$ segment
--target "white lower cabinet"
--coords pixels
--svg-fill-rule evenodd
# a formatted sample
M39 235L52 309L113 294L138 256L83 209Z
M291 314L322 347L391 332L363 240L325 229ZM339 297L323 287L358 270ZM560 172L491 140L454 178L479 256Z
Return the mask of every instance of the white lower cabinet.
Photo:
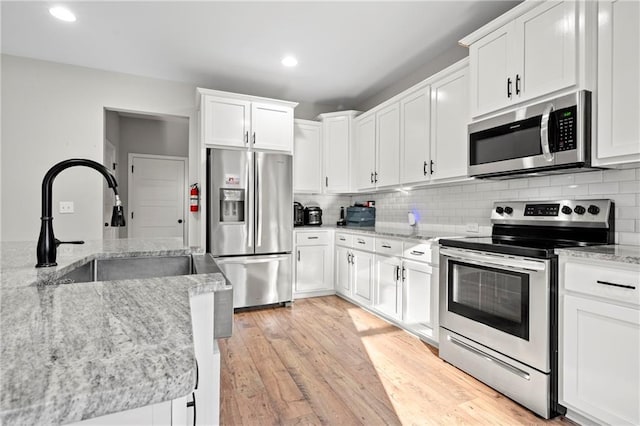
M352 249L353 288L353 298L364 306L370 306L373 302L373 285L374 255L371 253Z
M396 320L402 320L402 292L401 269L401 259L394 257L375 255L375 300L374 309L383 315Z
M437 268L433 268L427 264L408 260L403 260L401 273L403 285L403 321L408 327L418 329L415 331L428 331L424 328L437 329L437 324L434 328L434 323L437 323L437 319L438 312L437 308L438 298L433 284L434 276L437 280ZM436 330L435 337L438 334Z
M352 284L353 276L351 266L351 251L348 247L340 246L336 246L335 267L335 287L337 293L350 298L352 295Z
M581 422L594 422L599 424L640 425L640 267L612 262L577 261L560 256L560 275L561 291L559 353L560 375L560 403L568 408L567 416Z
M332 294L335 292L333 280L333 248L331 231L296 231L296 264L294 294L294 298L301 298Z

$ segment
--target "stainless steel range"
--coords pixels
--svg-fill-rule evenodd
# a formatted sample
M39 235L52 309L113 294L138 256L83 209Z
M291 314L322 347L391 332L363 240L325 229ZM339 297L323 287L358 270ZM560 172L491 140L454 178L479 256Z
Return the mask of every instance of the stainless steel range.
M557 402L557 332L558 328L557 257L554 253L554 248L614 243L614 206L610 200L562 200L558 201L510 202L495 202L492 214L492 236L440 240L440 357L482 381L546 419L565 412Z

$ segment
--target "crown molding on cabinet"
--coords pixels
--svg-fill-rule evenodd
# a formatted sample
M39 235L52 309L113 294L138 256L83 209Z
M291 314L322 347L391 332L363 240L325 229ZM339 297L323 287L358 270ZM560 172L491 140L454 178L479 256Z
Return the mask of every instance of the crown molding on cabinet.
M294 108L300 103L295 102L269 98L236 93L202 88L197 88L196 93L196 98L197 102L196 109L199 109L201 101L202 95L207 95L225 98L229 98L253 102L257 102L268 103L274 105L286 106L287 107Z

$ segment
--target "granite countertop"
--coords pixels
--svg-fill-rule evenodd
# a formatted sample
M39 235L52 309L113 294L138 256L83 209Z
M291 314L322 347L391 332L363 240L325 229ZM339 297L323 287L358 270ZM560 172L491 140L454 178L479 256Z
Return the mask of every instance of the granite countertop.
M402 239L406 239L430 242L436 241L442 238L458 238L462 236L453 232L414 230L407 230L394 228L378 227L353 227L329 225L323 225L321 226L302 226L293 228L297 231L325 230L330 229L335 231L358 234L370 234L376 236L382 236Z
M602 245L596 246L557 249L554 252L559 255L572 257L603 260L612 261L630 264L640 264L640 246L622 245Z
M193 390L196 379L196 370L189 300L191 295L220 290L227 286L221 273L128 280L63 284L54 284L58 277L94 258L193 254L195 250L185 247L178 239L138 240L123 239L88 242L80 246L61 246L58 252L58 267L35 269L35 243L3 243L0 255L0 390L0 424L63 424L183 397Z

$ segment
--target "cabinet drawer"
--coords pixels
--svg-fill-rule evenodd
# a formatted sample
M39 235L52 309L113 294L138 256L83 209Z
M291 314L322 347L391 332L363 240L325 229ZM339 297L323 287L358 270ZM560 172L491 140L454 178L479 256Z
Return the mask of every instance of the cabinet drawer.
M318 232L296 232L296 245L324 245L329 243L329 231L320 231Z
M640 305L640 269L633 270L620 268L614 263L609 264L605 263L589 264L578 262L567 261L564 266L564 285L566 290L568 290L633 304Z
M336 245L351 247L353 242L353 235L351 234L337 232L335 235L335 241Z
M353 248L355 249L369 251L374 251L375 245L375 238L370 236L357 235L353 235Z
M433 263L432 249L431 244L422 243L404 242L404 246L403 257L409 259L421 262Z
M402 256L402 241L380 237L375 237L375 251L377 254L381 254L389 256Z

